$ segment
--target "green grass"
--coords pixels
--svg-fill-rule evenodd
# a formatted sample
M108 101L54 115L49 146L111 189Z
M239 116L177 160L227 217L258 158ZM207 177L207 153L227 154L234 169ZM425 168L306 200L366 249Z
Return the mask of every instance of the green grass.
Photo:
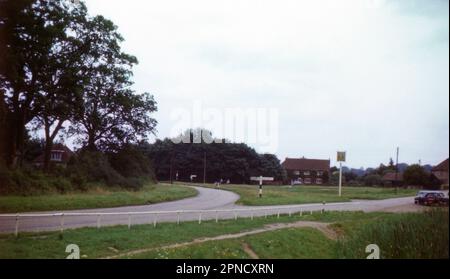
M147 185L141 190L136 192L121 190L113 190L105 188L99 188L85 192L80 192L64 194L48 194L36 196L0 196L0 213L7 213L25 212L36 211L67 210L78 209L101 208L150 204L180 199L197 195L197 191L192 188L176 185L158 184L156 185Z
M332 212L328 212L324 214L305 215L301 218L298 214L292 217L282 216L279 219L273 216L252 219L246 218L236 220L224 220L217 223L213 221L206 221L200 225L196 222L186 222L179 225L172 223L161 223L155 228L151 225L135 225L129 230L127 226L106 227L101 229L89 228L66 230L61 238L59 232L33 233L21 233L17 239L12 234L0 235L0 258L66 258L65 247L69 244L78 244L82 255L92 258L111 256L116 254L110 247L114 248L122 253L143 248L155 248L176 243L191 241L197 238L217 236L223 234L236 233L261 227L267 224L293 222L301 220L352 220L356 218L373 218L384 213Z
M83 258L95 258L111 256L139 249L153 249L149 251L131 256L131 258L205 258L232 259L249 258L242 245L247 244L260 258L366 258L365 247L369 244L374 243L380 246L382 258L448 258L448 211L434 211L430 213L411 213L397 214L393 213L327 212L323 214L287 216L249 219L228 220L217 223L209 221L198 224L198 222L186 222L179 225L172 223L162 223L155 228L151 225L135 225L130 230L125 226L107 227L99 230L92 228L77 229L65 231L62 237L59 233L25 233L16 238L12 235L0 235L0 258L66 258L65 247L69 244L78 244ZM199 238L210 237L241 232L263 227L268 224L294 222L301 220L335 222L332 226L340 236L338 241L329 240L319 231L309 228L291 228L251 235L235 239L212 241L171 249L162 249L161 247L178 243L189 242Z
M267 259L303 259L334 258L334 241L328 238L322 233L315 229L309 228L288 228L290 229L285 229L247 237L243 240L248 243L254 251L260 258Z
M320 203L324 201L328 203L333 202L347 202L351 200L358 199L376 200L400 197L414 196L418 191L413 189L378 188L376 187L343 187L342 197L338 197L338 188L335 186L296 186L292 187L286 186L263 186L263 197L258 199L258 186L254 185L222 185L220 189L232 191L240 195L240 199L238 200L238 204L255 206L268 205L304 204L307 203ZM206 187L214 187L212 184Z
M352 233L347 233L347 237L338 242L336 251L339 258L365 258L366 254L363 248L370 244L375 244L379 246L381 258L398 259L449 259L449 212L441 210L433 210L420 214L399 214L393 215L381 221L372 221L365 225L357 224L355 230L355 224L351 222L345 225L347 231L352 231ZM353 229L348 227L353 225Z
M247 259L251 258L243 249L243 245L248 245L256 254L260 259L301 259L334 258L334 247L335 243L316 230L309 228L288 228L244 237L237 239L214 241L184 247L169 249L159 249L136 255L130 258L149 259Z
M249 258L243 247L247 244L261 259L322 259L337 258L341 259L350 258L363 259L368 256L364 249L370 244L377 244L380 248L381 258L396 259L448 259L449 235L448 223L449 219L448 211L437 210L423 213L392 214L386 213L373 213L367 214L360 212L351 213L347 212L333 212L322 215L305 216L305 220L335 221L331 226L339 235L338 241L334 241L327 238L319 231L311 228L294 228L284 229L228 240L212 241L179 248L163 249L158 249L130 257L139 258L156 259L160 258L193 259L211 258L220 259L244 259Z

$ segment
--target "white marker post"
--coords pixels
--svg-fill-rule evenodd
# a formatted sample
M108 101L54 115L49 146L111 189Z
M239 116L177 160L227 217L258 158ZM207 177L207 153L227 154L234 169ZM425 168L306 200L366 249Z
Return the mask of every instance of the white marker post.
M338 150L337 155L337 161L338 161L340 165L339 172L339 197L343 196L342 195L342 162L345 162L346 160L346 152L339 152Z
M198 175L196 175L191 175L190 178L191 184L193 181L197 176Z
M263 181L274 181L274 178L272 177L265 177L261 176L259 177L251 177L251 181L258 181L259 183L259 198L262 198L262 192L263 194L262 189Z

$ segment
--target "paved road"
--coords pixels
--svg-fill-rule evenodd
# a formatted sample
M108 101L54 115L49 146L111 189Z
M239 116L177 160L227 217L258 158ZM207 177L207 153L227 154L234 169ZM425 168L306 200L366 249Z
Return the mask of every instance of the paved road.
M31 214L48 214L57 216L31 217L20 217L18 223L20 232L27 231L53 231L60 230L62 220L64 224L64 228L95 227L99 224L103 226L134 224L151 224L162 222L190 221L197 220L230 219L234 218L280 214L308 214L312 211L330 210L345 211L351 211L360 210L368 212L373 211L384 211L405 206L410 206L413 201L412 197L372 201L355 201L344 203L314 204L276 206L243 206L234 204L240 197L233 192L200 187L193 187L200 193L195 197L181 200L150 205L135 206L101 209L74 210L70 211L35 212ZM16 225L16 217L5 214L0 214L0 233L11 233L15 231ZM148 214L141 214L137 212L157 212L160 211L172 211L168 213ZM78 213L87 213L92 215L87 216L71 215ZM99 218L96 213L107 213L112 215L104 215ZM192 212L197 210L208 210L208 212ZM113 215L119 213L136 213L134 214ZM59 214L64 213L64 220ZM189 211L179 213L175 211Z

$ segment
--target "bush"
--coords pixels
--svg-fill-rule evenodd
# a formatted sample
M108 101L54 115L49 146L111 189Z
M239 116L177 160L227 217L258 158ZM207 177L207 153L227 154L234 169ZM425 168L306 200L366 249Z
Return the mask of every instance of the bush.
M374 186L381 185L382 183L382 179L380 175L374 174L372 175L368 175L364 177L364 185L367 186Z
M419 186L423 186L427 184L429 177L429 175L423 167L419 165L415 164L410 166L405 170L403 175L405 183L408 185Z
M349 186L357 187L359 186L363 186L361 182L358 180L353 180L349 181L346 183L348 187Z
M37 170L21 169L10 170L5 167L0 167L0 194L5 195L9 195L13 194L20 195L37 195L50 192L65 193L74 189L69 179L59 176L49 175Z
M95 152L84 150L73 156L66 167L56 165L51 167L51 173L45 173L37 169L30 165L25 165L18 169L10 170L2 164L0 167L0 194L10 194L31 195L51 192L66 193L75 190L88 190L90 184L102 184L112 187L121 187L132 190L138 190L142 188L147 181L155 181L154 171L150 160L139 151L136 147L129 146L116 153L106 154L102 152Z
M430 173L428 176L427 181L424 188L426 189L433 190L437 190L441 189L441 182L434 174Z
M131 146L126 146L121 150L115 153L109 154L109 160L113 168L124 177L146 177L150 179L154 179L155 175L153 170L152 163L148 157L147 157L135 147Z
M74 183L83 185L83 183L90 182L102 182L110 186L114 185L116 181L120 180L121 177L119 173L113 169L109 163L108 159L103 153L99 152L81 151L80 153L73 157L70 161L66 170L66 174L73 179Z
M89 182L98 182L106 184L108 186L117 186L134 190L138 190L142 188L147 180L154 180L154 172L150 161L133 147L128 147L116 153L105 154L101 152L94 152L85 150L73 157L65 171L68 177L77 188L85 188Z

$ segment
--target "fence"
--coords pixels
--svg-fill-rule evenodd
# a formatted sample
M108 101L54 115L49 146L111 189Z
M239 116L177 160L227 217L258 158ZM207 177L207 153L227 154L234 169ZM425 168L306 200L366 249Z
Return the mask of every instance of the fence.
M286 214L290 217L294 214L298 214L301 216L308 213L312 215L315 211L323 213L327 206L325 203L320 205L303 205L257 208L240 208L213 210L187 210L165 211L122 212L105 212L73 213L69 212L63 213L33 214L6 214L0 215L0 221L4 218L9 218L15 220L14 227L14 234L18 236L20 229L20 220L26 218L59 218L59 226L53 226L53 228L59 227L61 234L66 227L65 222L67 218L72 217L89 216L96 217L96 226L99 230L102 226L102 218L106 216L126 216L128 219L128 228L131 229L133 216L153 216L153 227L157 226L159 216L170 216L171 222L176 221L177 225L182 221L182 217L189 214L198 217L198 223L201 224L203 220L214 220L219 223L220 218L237 220L239 217L252 219L255 217L259 217L263 216L266 217L276 215L279 219L281 214ZM232 214L228 218L224 218L224 213ZM340 204L336 203L330 205L330 209ZM192 221L196 219L192 217L184 221ZM124 224L123 222L114 224L116 225ZM142 224L149 224L149 222L139 223Z

